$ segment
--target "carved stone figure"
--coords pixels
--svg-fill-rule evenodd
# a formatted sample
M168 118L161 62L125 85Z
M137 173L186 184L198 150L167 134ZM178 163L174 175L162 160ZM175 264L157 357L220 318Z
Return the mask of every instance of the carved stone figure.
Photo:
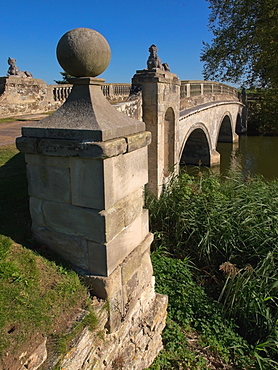
M170 69L167 63L162 63L161 59L158 57L157 52L158 49L157 49L156 45L152 44L149 48L150 56L148 57L147 64L148 70L157 69L159 69L165 71L170 71Z
M31 73L27 71L20 71L18 67L16 65L16 59L10 58L9 56L8 61L8 63L10 67L9 66L8 72L7 70L8 75L22 77L24 78L29 77L33 77Z

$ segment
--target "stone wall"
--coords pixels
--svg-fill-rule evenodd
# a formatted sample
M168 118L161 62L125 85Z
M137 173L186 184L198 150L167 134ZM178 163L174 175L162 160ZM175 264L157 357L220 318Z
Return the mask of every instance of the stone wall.
M39 79L29 78L23 78L15 76L0 77L0 118L22 115L23 114L42 113L55 110L61 106L68 97L73 86L69 84L48 85L43 81ZM234 100L237 98L235 89L223 84L203 81L181 81L180 106L182 110L208 102L213 101ZM141 94L129 97L131 84L108 84L104 83L101 88L103 93L107 100L113 103L118 102L113 106L119 111L134 119L142 120L142 99Z
M62 103L58 101L55 102L49 88L43 80L31 78L23 78L15 76L0 77L0 117L3 118L12 116L16 116L24 114L41 113L56 110Z
M145 291L130 314L130 322L125 321L119 330L112 334L107 334L105 327L106 317L105 310L102 303L99 304L99 312L102 313L99 325L96 331L92 332L86 327L78 338L72 341L70 350L64 357L61 362L60 368L66 370L97 370L104 369L108 370L117 369L135 370L147 368L162 348L161 336L157 334L161 332L165 324L167 300L166 297L157 294L153 296L151 301L146 297L151 294L151 290ZM104 334L100 337L100 330Z
M133 96L127 101L113 105L119 112L125 113L128 117L142 121L143 120L142 115L142 96L140 92L139 94Z

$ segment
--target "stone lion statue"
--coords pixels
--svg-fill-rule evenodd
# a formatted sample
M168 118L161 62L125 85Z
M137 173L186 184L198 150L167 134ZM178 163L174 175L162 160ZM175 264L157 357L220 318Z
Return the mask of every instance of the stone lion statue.
M33 77L31 73L27 71L20 71L18 67L16 65L16 59L10 58L9 56L8 61L8 63L10 67L9 68L7 72L8 75L22 77L24 78L29 77Z
M157 52L158 49L157 48L154 44L150 46L149 49L150 54L148 58L147 63L148 70L157 69L159 69L165 71L170 71L170 69L167 63L162 63L161 59L158 57Z

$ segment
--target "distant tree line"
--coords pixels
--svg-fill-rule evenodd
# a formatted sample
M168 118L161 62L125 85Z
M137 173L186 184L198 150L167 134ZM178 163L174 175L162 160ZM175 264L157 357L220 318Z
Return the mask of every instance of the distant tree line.
M69 81L70 78L75 78L67 73L68 72L62 71L64 72L60 72L61 76L62 76L62 80L54 80L55 83L60 84L67 84L71 83Z

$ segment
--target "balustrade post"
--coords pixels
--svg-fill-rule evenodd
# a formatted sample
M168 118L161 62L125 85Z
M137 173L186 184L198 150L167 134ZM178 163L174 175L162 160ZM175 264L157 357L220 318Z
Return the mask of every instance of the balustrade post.
M114 98L114 85L110 84L109 85L109 97L110 99Z
M189 97L191 96L190 91L191 91L190 87L190 83L188 84L186 84L187 94L186 96Z

